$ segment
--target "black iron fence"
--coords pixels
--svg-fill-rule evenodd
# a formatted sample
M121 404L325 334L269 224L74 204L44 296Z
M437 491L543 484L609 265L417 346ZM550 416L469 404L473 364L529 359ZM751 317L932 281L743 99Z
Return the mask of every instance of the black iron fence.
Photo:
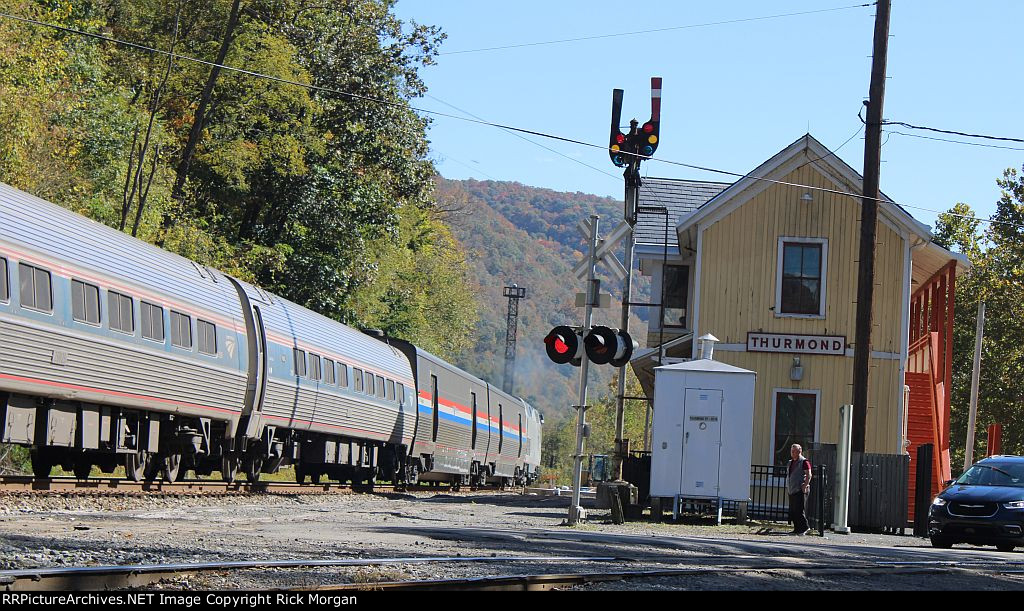
M751 465L751 500L746 511L749 518L782 522L789 522L789 499L787 491L787 483L788 469L787 465ZM812 474L811 489L804 509L811 528L823 534L825 529L831 525L831 503L825 502L831 497L830 472L824 465L812 463Z
M909 455L870 454L854 452L851 457L848 527L862 530L904 533L908 520ZM832 526L835 498L834 481L836 458L835 446L830 444L814 444L805 451L813 466L813 478L806 511L811 527L821 532ZM748 514L751 518L778 521L788 521L788 495L786 491L787 465L751 465L751 501L748 507Z

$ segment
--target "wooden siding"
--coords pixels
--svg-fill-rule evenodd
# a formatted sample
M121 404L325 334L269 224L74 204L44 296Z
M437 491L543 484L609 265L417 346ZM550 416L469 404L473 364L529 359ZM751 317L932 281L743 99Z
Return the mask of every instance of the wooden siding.
M860 207L859 199L815 190L812 202L799 201L805 188L774 184L703 231L698 334L713 333L724 344L745 345L748 332L846 336L847 348L854 347ZM819 442L834 443L838 432L838 406L851 400L852 357L756 353L720 350L715 353L716 359L757 372L755 418L754 461L770 461L773 399L773 389L820 390ZM783 317L774 315L779 237L828 238L824 318ZM897 355L901 352L904 268L904 242L900 234L880 220L878 225L872 343L872 350ZM871 358L866 452L895 453L900 425L899 398L903 386L899 358ZM834 183L809 164L778 178L784 181L842 190L848 187ZM804 380L792 383L789 378L794 356L800 356Z

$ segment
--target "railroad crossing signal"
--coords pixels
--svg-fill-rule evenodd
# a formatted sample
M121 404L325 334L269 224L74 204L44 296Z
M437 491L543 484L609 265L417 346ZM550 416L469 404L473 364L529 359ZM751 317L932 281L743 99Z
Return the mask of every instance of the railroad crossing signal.
M599 365L610 364L617 368L627 364L638 345L626 331L602 326L595 326L589 329L577 328L561 325L553 328L544 340L548 357L557 364L570 364L580 366L584 356L594 363Z

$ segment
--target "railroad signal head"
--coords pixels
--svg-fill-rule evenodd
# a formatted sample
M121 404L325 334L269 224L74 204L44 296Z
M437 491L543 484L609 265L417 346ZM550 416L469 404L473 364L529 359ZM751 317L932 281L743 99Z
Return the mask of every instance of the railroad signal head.
M583 342L580 332L568 326L562 325L552 329L544 340L548 357L557 364L568 364L579 365L584 354Z
M628 363L637 345L632 339L627 332L602 326L594 326L586 335L584 341L587 356L594 364L610 364L616 367L620 367Z
M623 94L623 90L619 89L613 90L612 113L610 130L609 149L610 158L615 165L619 167L623 167L628 163L627 156L623 154L624 150L629 150L629 144L626 135L620 131L621 106Z

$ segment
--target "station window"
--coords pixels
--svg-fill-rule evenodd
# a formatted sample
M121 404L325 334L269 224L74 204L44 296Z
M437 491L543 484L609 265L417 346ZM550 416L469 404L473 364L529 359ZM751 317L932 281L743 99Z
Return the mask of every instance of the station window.
M779 265L777 276L776 313L783 315L824 316L825 278L827 250L827 240L812 238L808 239L782 238L779 243Z
M19 278L21 307L47 312L52 312L51 276L49 271L19 262Z
M686 327L686 312L688 296L688 278L689 266L683 266L667 265L662 279L665 283L664 300L664 323L666 327Z
M129 296L112 291L108 291L108 313L109 327L113 330L129 333L134 333L134 316L133 299Z
M171 335L172 345L181 348L191 350L193 342L192 340L191 319L189 315L181 313L171 310Z
M0 301L7 302L9 300L8 264L6 258L0 258Z
M293 351L294 359L295 375L299 377L305 377L307 372L307 368L306 353L302 350L295 348Z
M72 312L74 320L94 325L100 325L99 290L97 286L89 284L76 280L72 280Z
M357 368L353 368L353 372L354 390L358 392L363 392L363 371Z
M197 332L198 348L199 352L212 355L217 355L217 347L216 328L214 324L197 318Z
M141 331L144 338L160 342L164 341L165 337L163 313L163 307L143 301L141 303Z
M348 388L349 384L348 377L348 368L346 364L338 362L338 367L339 385L343 388Z
M817 395L812 393L784 392L776 392L775 401L773 453L772 462L777 465L785 465L790 459L790 449L793 444L799 444L806 449L810 443L815 441L817 414Z
M324 379L325 383L329 385L333 385L336 383L335 370L335 363L333 360L325 358L323 362L324 370Z

